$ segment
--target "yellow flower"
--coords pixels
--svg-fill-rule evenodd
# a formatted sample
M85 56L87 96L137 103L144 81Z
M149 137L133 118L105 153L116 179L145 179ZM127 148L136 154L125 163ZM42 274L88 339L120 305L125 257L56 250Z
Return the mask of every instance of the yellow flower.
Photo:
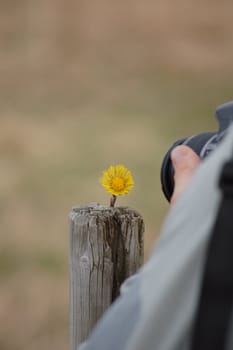
M134 181L130 171L123 165L118 165L114 166L110 166L107 170L103 171L103 175L101 179L102 186L110 193L114 196L117 196L126 194L132 189L134 185Z

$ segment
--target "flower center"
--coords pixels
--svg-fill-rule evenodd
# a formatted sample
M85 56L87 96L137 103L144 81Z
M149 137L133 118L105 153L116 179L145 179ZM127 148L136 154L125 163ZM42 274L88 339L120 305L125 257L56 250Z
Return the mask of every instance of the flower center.
M119 177L116 177L112 179L112 188L116 191L120 191L124 189L124 181L123 179Z

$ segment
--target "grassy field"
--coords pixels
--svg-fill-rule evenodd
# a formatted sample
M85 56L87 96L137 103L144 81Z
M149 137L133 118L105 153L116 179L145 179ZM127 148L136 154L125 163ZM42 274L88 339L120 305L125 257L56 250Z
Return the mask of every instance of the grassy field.
M211 1L186 5L186 1L159 1L153 4L148 0L141 4L127 0L124 5L102 0L99 4L81 1L42 1L36 5L25 0L16 5L12 3L4 4L0 16L1 49L0 56L0 97L1 101L0 154L0 209L1 225L0 248L0 348L6 350L68 349L69 344L68 315L69 309L68 282L68 215L72 206L95 201L108 205L109 196L101 187L99 180L102 170L113 164L124 163L132 172L135 179L135 186L130 195L119 198L117 204L134 207L143 215L146 227L145 238L146 259L160 231L168 206L162 194L159 177L161 162L166 151L176 139L204 131L217 129L214 111L219 104L232 100L233 46L232 4L225 0L221 4Z

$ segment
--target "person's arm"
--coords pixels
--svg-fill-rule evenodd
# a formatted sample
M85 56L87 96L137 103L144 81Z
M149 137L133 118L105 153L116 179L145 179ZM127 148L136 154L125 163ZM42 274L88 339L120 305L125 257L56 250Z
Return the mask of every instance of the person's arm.
M220 194L217 187L218 179L223 163L232 156L233 144L233 129L231 129L227 138L211 156L198 167L194 166L193 170L189 172L187 166L180 162L187 161L194 165L190 157L194 155L187 150L186 156L176 158L178 149L172 153L175 170L175 190L172 202L172 206L162 231L161 237L155 247L150 259L139 272L131 284L105 314L82 349L89 350L185 350L189 349L193 322L199 293L207 245L220 201ZM182 179L180 175L184 173L184 168L187 176ZM197 159L196 165L200 164Z

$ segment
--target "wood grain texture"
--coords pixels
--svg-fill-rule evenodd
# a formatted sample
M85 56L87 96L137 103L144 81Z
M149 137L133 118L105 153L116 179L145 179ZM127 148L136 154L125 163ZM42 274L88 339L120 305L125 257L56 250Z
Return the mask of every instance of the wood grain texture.
M95 203L85 206L74 207L69 215L70 221L70 316L71 338L71 350L77 350L77 346L87 338L94 325L117 296L119 295L120 287L124 280L133 274L139 269L143 262L143 242L144 224L141 215L131 208L125 207L118 207L114 208L102 206Z

